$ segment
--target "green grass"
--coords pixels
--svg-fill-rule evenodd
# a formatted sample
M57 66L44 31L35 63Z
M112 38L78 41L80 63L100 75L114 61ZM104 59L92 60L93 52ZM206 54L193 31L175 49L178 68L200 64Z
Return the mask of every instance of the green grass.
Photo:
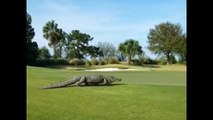
M27 120L186 120L186 72L162 71L141 71L109 72L89 72L73 70L40 68L36 67L27 67ZM66 80L77 75L84 75L86 74L107 74L122 78L122 82L116 84L112 86L83 87L72 87L47 90L42 90L38 88L60 81Z
M128 69L137 69L137 71L182 71L186 72L186 66L184 65L172 64L174 65L149 65L145 64L147 65L138 66L134 65L120 64L109 64L105 65L100 65L84 66L77 66L65 65L49 66L45 68L63 69L78 70L87 70L94 69L107 68L111 68Z

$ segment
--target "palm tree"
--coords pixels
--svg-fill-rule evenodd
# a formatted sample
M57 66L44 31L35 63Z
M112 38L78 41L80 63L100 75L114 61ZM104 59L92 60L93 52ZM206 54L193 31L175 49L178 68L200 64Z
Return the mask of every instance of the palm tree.
M131 39L126 40L124 43L122 43L120 44L118 48L119 51L124 55L128 57L128 64L132 63L131 62L131 58L135 56L136 55L142 54L142 47L140 46L138 41Z
M58 35L59 39L58 37L59 41L57 45L58 49L58 57L61 58L62 56L63 45L64 47L66 44L66 40L65 42L67 34L67 33L62 30L63 29L58 29L58 31L59 37Z
M52 20L50 21L48 21L43 28L43 37L49 41L48 46L53 47L54 51L54 56L56 59L56 46L58 42L59 44L59 39L60 41L59 36L60 36L58 32L58 24L54 22L56 21Z

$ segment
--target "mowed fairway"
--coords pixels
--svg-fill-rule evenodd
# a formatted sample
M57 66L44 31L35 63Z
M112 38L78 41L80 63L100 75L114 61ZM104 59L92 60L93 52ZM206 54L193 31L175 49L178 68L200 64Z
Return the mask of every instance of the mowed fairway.
M94 72L87 72L80 70L52 69L35 67L27 67L27 120L186 120L186 72L166 71L140 71ZM74 76L85 75L89 74L107 74L122 78L122 81L111 86L83 87L70 87L57 89L43 90L39 89L42 87L57 82L66 80Z

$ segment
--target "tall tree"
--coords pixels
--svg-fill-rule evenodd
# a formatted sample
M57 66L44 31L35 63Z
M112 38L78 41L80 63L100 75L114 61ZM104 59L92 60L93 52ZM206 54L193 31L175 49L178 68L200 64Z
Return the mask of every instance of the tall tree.
M59 56L57 57L62 58L62 53L66 44L66 35L68 34L61 29L58 29L57 31L59 35L58 38L59 41L56 45L56 56Z
M47 59L51 58L51 56L49 52L48 47L47 49L44 45L41 49L40 47L38 51L39 51L39 58L42 59Z
M27 37L26 41L27 39L26 43L31 43L33 38L35 35L34 29L31 24L32 23L32 19L30 14L26 13L26 39Z
M32 41L33 38L35 34L34 29L31 24L32 23L32 19L30 15L31 14L26 13L26 19L27 17L26 22L26 38L27 42L26 40L27 54L27 65L32 65L35 61L38 55L38 47L37 43Z
M171 62L171 56L173 56L178 46L178 44L181 38L182 34L182 30L180 25L178 24L173 24L169 22L165 22L167 23L161 23L158 25L156 25L154 29L150 29L149 33L147 39L148 37L148 45L149 43L148 49L154 53L155 54L161 55L165 55L167 58L167 64L170 64Z
M49 41L48 46L53 47L54 51L54 56L55 60L57 57L60 57L56 55L57 49L57 44L59 43L60 39L60 34L58 33L59 29L58 28L58 24L54 22L56 21L52 20L50 21L48 21L43 28L43 37Z
M106 42L99 42L97 46L98 47L99 47L101 52L103 53L103 57L108 57L106 58L115 57L116 51L116 49L113 45L113 44Z
M89 35L85 33L82 33L78 30L72 30L67 36L67 46L66 48L68 52L68 54L67 52L68 58L77 58L81 59L84 58L85 55L89 55L95 57L93 56L97 56L101 53L99 53L99 48L94 46L89 45L89 41L92 41L93 39L94 38Z
M127 56L128 58L128 64L131 64L131 61L132 57L136 56L134 55L139 55L143 53L142 48L139 44L140 43L136 40L132 39L130 39L126 40L124 43L120 43L118 49L119 51L123 53L123 55Z
M186 34L184 34L180 37L182 38L179 40L178 48L177 46L176 53L178 54L180 62L181 61L182 62L186 62L187 58L187 52L186 48L187 48L186 44L187 40Z

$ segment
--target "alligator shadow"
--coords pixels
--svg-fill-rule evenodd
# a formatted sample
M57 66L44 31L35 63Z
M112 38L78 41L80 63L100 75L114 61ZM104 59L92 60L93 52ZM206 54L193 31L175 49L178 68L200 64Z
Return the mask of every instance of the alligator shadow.
M116 84L111 84L111 86L115 86L126 85L125 83L114 83Z
M127 85L123 83L113 83L115 84L107 85L90 85L86 86L84 85L78 87L102 87L104 86L109 87L110 87L123 85ZM77 87L76 85L71 85L73 86L68 86L71 87Z
M54 89L64 89L74 87L104 87L102 86L110 87L123 85L127 85L123 83L114 83L116 84L106 85L90 85L86 86L84 85L80 86L72 85L64 87L54 88L43 89L43 90ZM42 89L42 88L41 87L41 89Z

